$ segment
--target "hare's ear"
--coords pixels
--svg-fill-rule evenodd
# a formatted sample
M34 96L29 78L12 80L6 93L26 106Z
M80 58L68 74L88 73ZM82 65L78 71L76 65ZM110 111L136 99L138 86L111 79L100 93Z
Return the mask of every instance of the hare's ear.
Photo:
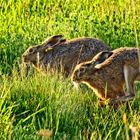
M57 35L53 36L44 41L42 45L43 45L43 49L47 49L48 47L52 47L61 41L63 37L63 35Z
M59 42L63 37L63 35L57 35L53 36L47 39L43 44L52 46Z
M66 42L66 39L61 39L60 38L59 43L63 43Z
M99 64L103 62L110 57L113 53L112 51L103 51L99 53L99 55L98 53L94 62L94 66L95 65Z

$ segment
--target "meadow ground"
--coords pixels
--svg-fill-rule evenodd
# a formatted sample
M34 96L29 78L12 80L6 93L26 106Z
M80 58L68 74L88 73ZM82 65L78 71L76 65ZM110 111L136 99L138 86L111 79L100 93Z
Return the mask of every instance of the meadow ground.
M140 128L140 98L139 91L140 87L138 83L136 85L136 98L132 101L126 104L122 104L118 109L108 106L101 108L98 104L98 100L95 95L94 92L83 85L78 90L74 89L69 79L64 80L60 77L47 75L45 76L38 73L35 77L31 72L27 77L23 77L21 61L21 55L29 46L40 43L47 37L58 34L63 34L65 38L83 37L81 36L93 37L101 39L113 49L126 46L138 46L140 43L140 1L126 0L73 0L1 0L0 3L0 139L31 140L49 139L58 140L66 140L70 139L74 140L95 139L101 140L106 139L113 140L128 139L134 137L134 133L139 140L140 138L139 130Z

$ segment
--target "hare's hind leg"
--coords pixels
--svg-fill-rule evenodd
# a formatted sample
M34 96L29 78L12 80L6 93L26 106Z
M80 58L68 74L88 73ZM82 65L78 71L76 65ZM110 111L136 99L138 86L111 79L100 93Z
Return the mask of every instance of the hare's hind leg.
M134 79L135 75L134 71L132 67L127 65L124 65L123 69L124 75L124 77L126 88L125 96L129 97L133 97L135 95L134 90Z

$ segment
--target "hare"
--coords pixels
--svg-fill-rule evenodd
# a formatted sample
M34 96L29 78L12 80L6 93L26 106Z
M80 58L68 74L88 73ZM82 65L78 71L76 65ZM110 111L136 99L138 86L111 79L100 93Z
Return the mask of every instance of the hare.
M133 99L135 94L134 89L134 81L138 80L139 82L140 78L139 61L138 56L138 52L140 49L134 48L130 48L127 47L123 48L119 48L112 51L104 51L99 53L90 61L84 62L76 66L74 71L71 77L72 81L79 83L81 82L86 84L87 85L95 91L95 94L103 101L108 100L106 99L111 99L110 101L111 105L113 102L115 103L119 101L127 101ZM126 86L126 93L124 90L124 83Z
M56 35L51 37L44 42L42 44L31 47L30 47L24 52L22 56L25 63L29 63L27 62L33 63L36 68L38 63L39 63L39 65L46 69L50 71L53 71L62 72L63 76L66 77L70 76L71 75L73 70L76 65L82 62L91 60L93 57L94 56L101 51L107 50L109 51L112 49L109 47L104 43L100 40L97 39L84 37L85 38L78 38L70 40L64 40L62 35Z

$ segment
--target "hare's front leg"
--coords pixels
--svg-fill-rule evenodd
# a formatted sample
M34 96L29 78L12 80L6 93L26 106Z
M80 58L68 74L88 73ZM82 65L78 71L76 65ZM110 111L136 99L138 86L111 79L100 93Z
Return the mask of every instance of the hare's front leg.
M135 98L132 96L123 96L121 97L120 97L116 99L110 99L109 104L110 105L118 104L121 103L133 100Z
M128 97L134 97L135 96L134 87L134 80L136 75L135 72L134 68L130 67L132 66L124 65L123 70L124 73L124 77L126 88L125 96Z

